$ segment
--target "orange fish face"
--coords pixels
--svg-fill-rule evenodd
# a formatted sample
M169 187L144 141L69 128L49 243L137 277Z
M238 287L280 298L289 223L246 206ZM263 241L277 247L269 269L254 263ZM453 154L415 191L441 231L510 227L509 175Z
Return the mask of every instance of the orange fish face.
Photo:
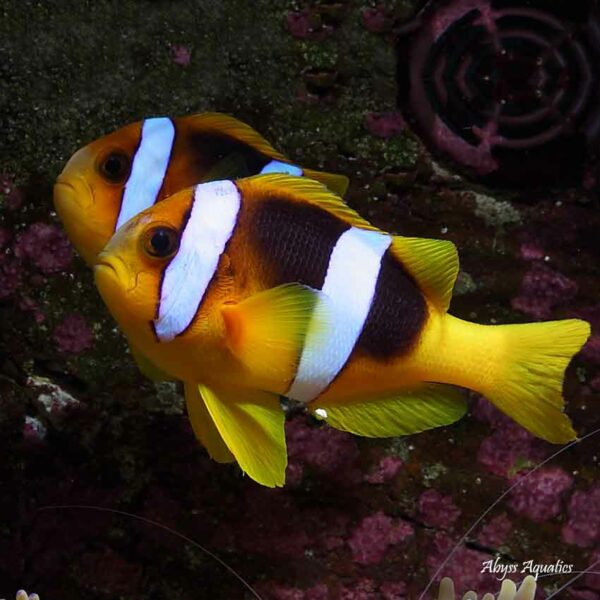
M125 186L130 174L132 163L141 134L141 122L123 128L88 145L76 152L67 164L58 178L54 188L54 204L71 241L89 265L93 264L96 257L111 237L115 229L117 217L120 211Z
M191 193L185 190L167 203L158 205L141 213L119 229L96 259L94 267L95 280L102 297L116 319L127 334L132 331L145 333L144 337L154 339L152 324L158 313L161 285L165 270L179 249L180 231L191 201Z

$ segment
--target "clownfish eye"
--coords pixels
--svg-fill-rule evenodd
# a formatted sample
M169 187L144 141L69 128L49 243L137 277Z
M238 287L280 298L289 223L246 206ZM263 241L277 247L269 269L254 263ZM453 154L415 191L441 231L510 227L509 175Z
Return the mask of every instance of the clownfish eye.
M124 180L129 173L130 165L129 157L125 154L117 151L113 151L102 159L99 165L99 169L102 176L110 182L119 182Z
M144 235L144 251L150 256L154 258L168 258L177 252L179 245L179 235L178 231L169 227L162 226L151 229Z

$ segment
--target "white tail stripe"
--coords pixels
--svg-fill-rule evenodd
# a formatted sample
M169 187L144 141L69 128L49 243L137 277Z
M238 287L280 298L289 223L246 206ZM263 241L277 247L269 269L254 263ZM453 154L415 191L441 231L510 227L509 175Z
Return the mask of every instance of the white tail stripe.
M303 170L299 167L295 165L287 163L282 162L277 160L273 160L264 166L260 173L263 174L274 174L278 173L283 174L287 174L295 176L303 176Z
M327 334L323 337L311 327L308 332L295 379L286 396L307 403L319 396L334 380L349 358L366 322L374 296L383 256L391 243L391 236L375 231L368 231L353 227L342 234L338 240L332 252L324 284L322 290L324 297L318 301L326 303L325 311L329 318Z
M182 233L178 252L166 269L162 285L158 319L154 321L156 334L161 341L166 342L170 341L183 332L192 322L217 269L220 258L234 230L241 203L240 194L232 181L216 181L196 186L190 217Z
M175 135L174 126L170 118L157 118L147 119L143 122L140 143L133 159L130 175L124 189L120 212L115 227L115 231L131 218L154 204L162 186L169 162Z

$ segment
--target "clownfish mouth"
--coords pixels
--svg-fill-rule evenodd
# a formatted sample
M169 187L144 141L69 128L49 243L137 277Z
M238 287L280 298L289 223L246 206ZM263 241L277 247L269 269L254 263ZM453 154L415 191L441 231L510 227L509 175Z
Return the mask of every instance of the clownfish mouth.
M119 285L123 288L125 292L131 292L137 285L137 276L133 276L125 262L120 257L101 252L98 256L94 265L94 275L97 281L101 279L109 278L117 281Z

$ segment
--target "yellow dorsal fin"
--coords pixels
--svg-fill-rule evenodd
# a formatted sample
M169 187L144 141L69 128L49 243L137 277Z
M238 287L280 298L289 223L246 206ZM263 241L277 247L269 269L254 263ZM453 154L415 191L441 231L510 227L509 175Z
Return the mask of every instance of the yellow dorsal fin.
M231 351L255 376L284 384L293 377L307 331L316 327L317 333L325 328L326 316L326 307L321 293L303 285L293 283L279 286L256 294L237 304L230 304L223 306L222 313L225 324L227 345Z
M288 164L294 164L291 160L283 154L277 151L269 142L250 126L231 116L221 113L205 113L187 117L183 117L195 126L204 130L227 135L249 146L264 155L272 159L281 161ZM344 196L348 188L349 180L346 176L310 169L303 169L305 177L314 179L322 183L335 193ZM238 177L237 173L244 173L237 164L226 161L219 164L214 172L221 178L227 178L231 175ZM215 179L215 176L207 176L206 180Z
M275 394L255 390L235 389L220 390L199 384L199 390L208 411L225 443L241 467L253 480L268 487L284 486L287 463L287 455L284 426L285 418L279 403L279 397Z
M205 448L212 459L220 463L228 463L235 462L235 458L226 445L206 407L197 384L185 382L184 385L184 392L188 415L192 428L196 437Z
M463 417L467 409L466 401L459 389L440 384L424 384L416 388L368 398L362 397L358 400L341 400L333 401L317 399L309 405L309 410L318 418L322 419L332 427L358 435L368 437L391 437L411 434L453 423Z
M278 160L289 162L289 159L279 152L262 136L250 126L227 114L215 112L208 112L182 118L189 122L193 126L206 131L212 131L219 134L225 134L253 148L262 154Z
M448 308L459 267L458 257L455 245L450 241L394 236L391 247L392 253L415 279L425 294L435 307L445 313ZM313 203L352 226L365 230L380 231L320 183L304 178L295 178L288 175L277 174L248 178L245 185L255 186L263 192L281 194L283 189L288 197L295 200Z
M394 236L391 247L392 253L415 279L427 297L441 313L447 311L451 300L453 287L459 270L459 263L457 251L455 245L450 241Z

